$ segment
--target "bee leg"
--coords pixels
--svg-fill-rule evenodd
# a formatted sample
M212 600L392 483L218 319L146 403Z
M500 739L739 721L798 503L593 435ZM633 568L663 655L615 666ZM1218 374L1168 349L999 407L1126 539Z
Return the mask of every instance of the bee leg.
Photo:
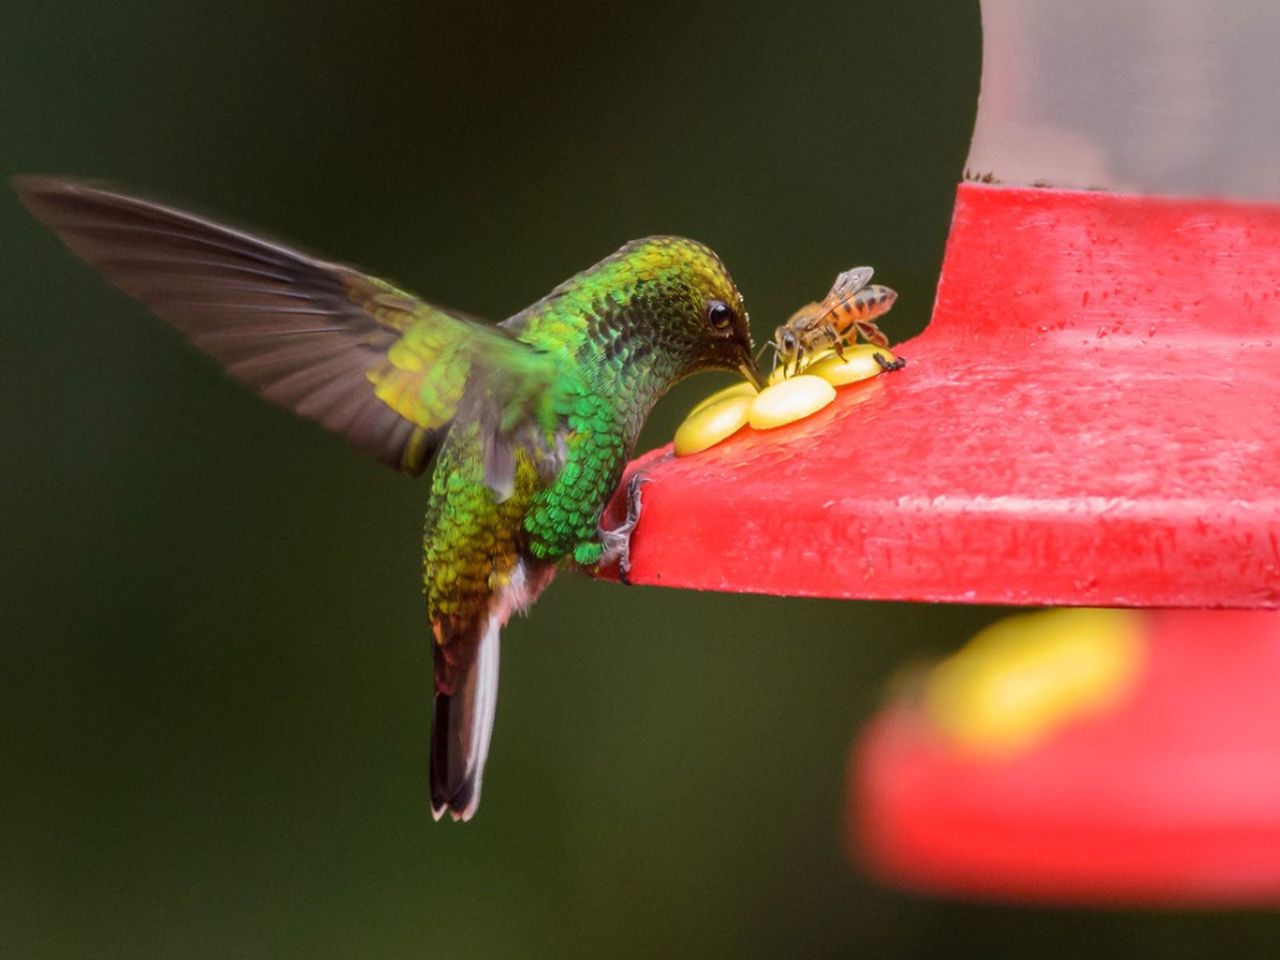
M867 341L877 346L888 347L889 343L888 339L878 327L876 324L870 321L859 321L855 324L860 335Z
M878 353L872 353L873 358L884 372L893 372L905 367L906 363L905 358L898 357L892 362L886 360L882 354Z
M844 358L842 338L833 325L829 323L823 326L820 331L823 339L829 345L833 348L842 361Z

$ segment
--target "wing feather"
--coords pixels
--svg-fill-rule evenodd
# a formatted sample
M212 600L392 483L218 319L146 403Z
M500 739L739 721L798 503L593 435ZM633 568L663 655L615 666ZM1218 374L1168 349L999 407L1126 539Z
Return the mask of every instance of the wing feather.
M468 384L485 377L491 396L524 398L515 420L544 422L555 374L554 362L502 331L455 311L432 305L348 266L320 259L270 240L104 186L61 178L21 177L13 182L24 204L77 254L224 365L228 372L269 399L340 434L382 462L415 475L423 470L459 407Z

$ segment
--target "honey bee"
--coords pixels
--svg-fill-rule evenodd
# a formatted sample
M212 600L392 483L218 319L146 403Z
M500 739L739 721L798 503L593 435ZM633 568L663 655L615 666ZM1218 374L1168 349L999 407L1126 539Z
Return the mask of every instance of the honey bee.
M805 355L830 346L843 359L844 341L859 335L869 342L886 348L889 342L874 321L893 306L898 294L890 287L869 284L874 268L863 266L840 273L824 301L811 303L799 309L782 325L776 329L772 343L775 353L774 367L782 363L784 372L793 367L798 371Z

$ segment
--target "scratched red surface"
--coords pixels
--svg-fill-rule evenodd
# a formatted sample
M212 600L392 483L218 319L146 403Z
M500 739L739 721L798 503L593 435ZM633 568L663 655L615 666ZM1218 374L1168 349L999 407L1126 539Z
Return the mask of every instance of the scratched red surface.
M1003 761L969 757L939 738L914 706L903 702L883 712L862 735L851 757L850 839L854 854L883 879L899 886L1004 899L1115 904L1273 904L1280 901L1280 703L1274 680L1280 672L1280 613L1226 611L1165 611L1151 615L1148 666L1132 697L1109 713L1072 722L1029 753Z
M652 477L633 544L634 583L789 595L1021 604L1280 607L1280 207L963 184L958 197L932 321L922 336L895 347L909 362L905 370L846 388L821 414L763 434L748 429L717 448L677 460L666 447L637 461Z

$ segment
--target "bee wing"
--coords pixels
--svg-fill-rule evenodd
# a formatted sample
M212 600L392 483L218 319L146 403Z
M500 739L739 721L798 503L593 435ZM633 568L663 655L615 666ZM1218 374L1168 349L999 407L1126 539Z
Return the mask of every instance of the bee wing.
M829 301L843 300L848 299L867 286L874 274L873 268L869 266L859 266L846 271L838 275L827 297Z
M802 332L810 326L826 312L825 303L811 302L795 311L778 330L789 329L796 333Z

